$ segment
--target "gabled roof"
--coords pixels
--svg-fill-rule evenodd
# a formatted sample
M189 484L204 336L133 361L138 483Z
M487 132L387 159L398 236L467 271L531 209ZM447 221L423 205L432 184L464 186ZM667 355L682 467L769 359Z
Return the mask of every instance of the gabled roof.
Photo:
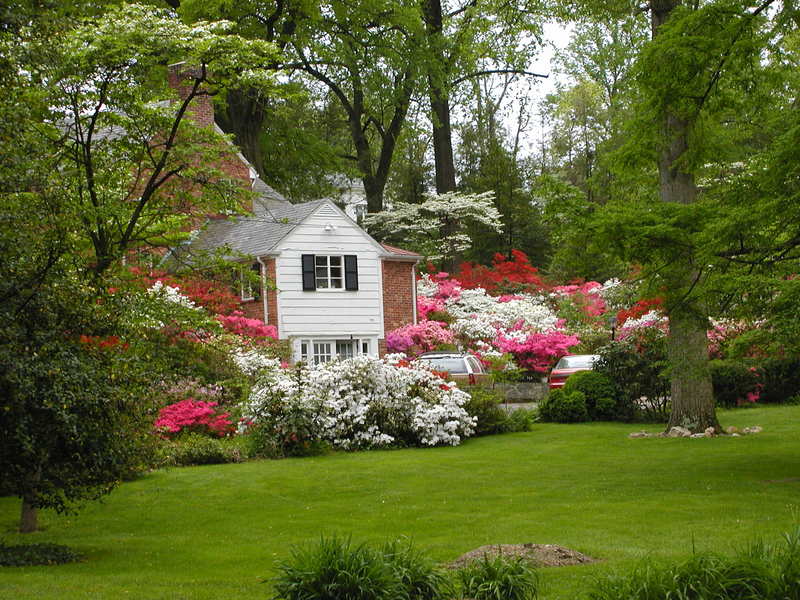
M274 252L276 246L282 239L316 210L325 200L320 200L299 204L292 204L260 179L256 179L252 189L257 195L253 203L253 214L249 216L242 216L209 220L204 228L200 230L185 250L194 251L210 251L224 246L230 248L233 252L253 256L262 256Z
M404 259L409 260L421 260L423 256L414 252L399 248L383 243L379 244L388 252L392 255L391 258L402 260Z

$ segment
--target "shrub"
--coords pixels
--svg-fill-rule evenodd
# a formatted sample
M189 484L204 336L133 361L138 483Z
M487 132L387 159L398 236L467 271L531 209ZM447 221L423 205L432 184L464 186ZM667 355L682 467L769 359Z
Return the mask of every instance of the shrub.
M598 581L589 595L590 600L615 600L623 598L630 600L661 600L665 598L731 600L786 600L800 597L800 528L786 535L784 547L757 543L731 557L708 554L696 555L678 565L659 565L650 560L643 563L631 573L626 575L612 575Z
M80 561L83 557L78 553L66 546L56 544L44 543L10 545L0 542L0 566L15 567L45 565L54 565Z
M507 432L521 432L530 431L537 418L537 411L532 409L522 408L518 408L509 413L505 426Z
M539 580L537 571L528 561L521 557L508 557L500 555L493 558L486 556L479 560L473 561L458 571L458 576L461 586L462 597L477 600L532 600L538 596Z
M508 420L508 416L505 410L499 406L500 398L498 393L491 389L474 386L469 389L470 398L464 406L468 414L477 419L474 435L479 436L503 433L507 430L506 425Z
M180 466L218 464L240 462L247 457L246 445L234 439L214 439L201 434L191 433L182 436L176 440L167 442L160 448L162 466Z
M618 414L616 398L617 391L612 380L605 374L593 371L582 371L573 374L567 379L564 388L565 393L580 392L584 394L588 413L591 420L601 420L624 419L626 415Z
M763 387L760 393L759 402L770 403L785 403L800 392L800 358L771 358L763 361L760 366Z
M759 392L762 385L760 376L757 369L740 361L730 360L714 360L709 362L712 380L715 401L718 406L731 407L737 406L747 402L753 402L759 399Z
M279 574L273 581L276 600L359 600L432 599L440 597L437 582L439 578L432 567L409 547L388 544L383 551L377 551L363 544L356 545L349 539L323 538L317 544L293 550L290 561L279 565Z
M587 409L585 395L579 391L569 393L562 389L553 389L549 393L541 403L539 409L540 418L545 421L565 423L578 422L583 422L589 420L589 415Z
M221 437L233 432L233 427L227 412L219 412L216 401L195 401L192 397L160 409L158 417L154 424L154 428L166 437L174 437L182 433L196 433Z
M633 339L613 342L598 350L599 358L594 364L594 371L606 375L616 386L617 411L627 418L640 418L655 422L666 422L669 415L670 382L664 371L667 363L663 337L654 329L645 332L634 343Z
M390 364L374 357L360 356L352 359L330 362L311 367L301 365L293 369L275 369L263 371L243 410L243 417L248 426L262 428L258 435L274 437L273 447L286 454L321 443L344 449L413 445L430 446L445 444L455 445L473 432L474 420L463 408L470 396L421 365L404 363Z

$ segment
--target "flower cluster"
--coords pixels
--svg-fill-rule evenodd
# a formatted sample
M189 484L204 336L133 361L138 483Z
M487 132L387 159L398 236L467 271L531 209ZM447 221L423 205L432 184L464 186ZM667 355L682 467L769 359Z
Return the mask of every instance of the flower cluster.
M122 342L118 336L113 335L104 337L87 335L82 334L79 338L79 342L86 347L95 348L99 350L108 351L115 349L127 350L130 345L126 342Z
M433 350L443 344L453 344L453 332L447 329L445 324L437 321L423 321L417 324L410 324L389 332L386 336L387 349L391 352L400 352L408 354L417 354Z
M196 308L195 303L186 296L182 294L180 289L172 286L166 285L160 281L156 281L148 290L148 293L167 302L188 308Z
M260 373L266 371L270 372L279 369L282 364L280 360L265 354L257 349L251 349L247 350L239 349L235 349L232 354L233 361L242 373L248 376L256 376Z
M252 392L243 414L247 427L265 428L281 445L326 442L337 448L349 449L398 445L455 445L473 432L475 423L463 407L470 396L422 366L400 362L391 363L367 355L350 359L330 362L312 367L301 366L294 369L275 369L263 372Z
M165 437L174 437L181 433L198 433L221 437L233 432L234 429L227 412L219 412L218 403L213 401L200 401L188 398L165 407L160 411L157 419L154 424L154 428Z
M262 320L246 318L239 310L229 315L217 315L216 319L218 320L226 331L242 336L251 340L256 343L270 339L277 339L278 335L276 326L265 324Z
M491 293L495 293L505 290L521 290L537 292L545 287L536 268L532 266L526 254L518 250L512 250L510 259L505 255L498 253L494 255L492 268L467 262L462 263L456 278L464 289L482 288Z

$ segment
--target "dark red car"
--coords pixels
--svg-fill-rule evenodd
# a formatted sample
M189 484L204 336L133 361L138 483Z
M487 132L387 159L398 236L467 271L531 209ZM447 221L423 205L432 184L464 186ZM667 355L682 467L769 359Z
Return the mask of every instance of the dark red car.
M552 369L548 379L549 389L561 388L565 383L567 378L572 374L579 371L592 370L594 362L600 357L597 355L569 355L561 358Z

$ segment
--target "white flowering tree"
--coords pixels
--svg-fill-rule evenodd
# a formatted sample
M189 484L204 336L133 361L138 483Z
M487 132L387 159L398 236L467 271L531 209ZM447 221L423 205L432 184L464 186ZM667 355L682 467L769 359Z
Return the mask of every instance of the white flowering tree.
M471 247L472 241L466 231L469 225L480 225L493 232L502 232L501 215L493 203L494 191L475 194L452 192L441 194L427 194L421 204L395 203L391 209L368 215L365 220L366 229L387 241L399 243L424 255L428 258L448 264L459 257L461 253Z
M181 235L194 210L204 215L231 207L239 195L222 174L203 166L203 161L220 157L225 145L211 127L199 127L189 118L191 101L243 81L249 86L269 86L270 75L256 67L273 61L276 51L272 45L231 36L229 22L184 24L171 12L128 3L94 19L52 18L35 10L14 27L0 27L0 249L0 387L5 417L0 421L0 476L7 491L21 497L21 531L36 530L38 508L64 509L109 492L137 460L135 443L143 420L137 379L130 372L143 373L152 357L137 354L133 343L126 355L119 337L127 325L115 309L119 296L111 296L113 269L133 247L168 244ZM184 61L191 67L182 98L168 88L164 65Z

